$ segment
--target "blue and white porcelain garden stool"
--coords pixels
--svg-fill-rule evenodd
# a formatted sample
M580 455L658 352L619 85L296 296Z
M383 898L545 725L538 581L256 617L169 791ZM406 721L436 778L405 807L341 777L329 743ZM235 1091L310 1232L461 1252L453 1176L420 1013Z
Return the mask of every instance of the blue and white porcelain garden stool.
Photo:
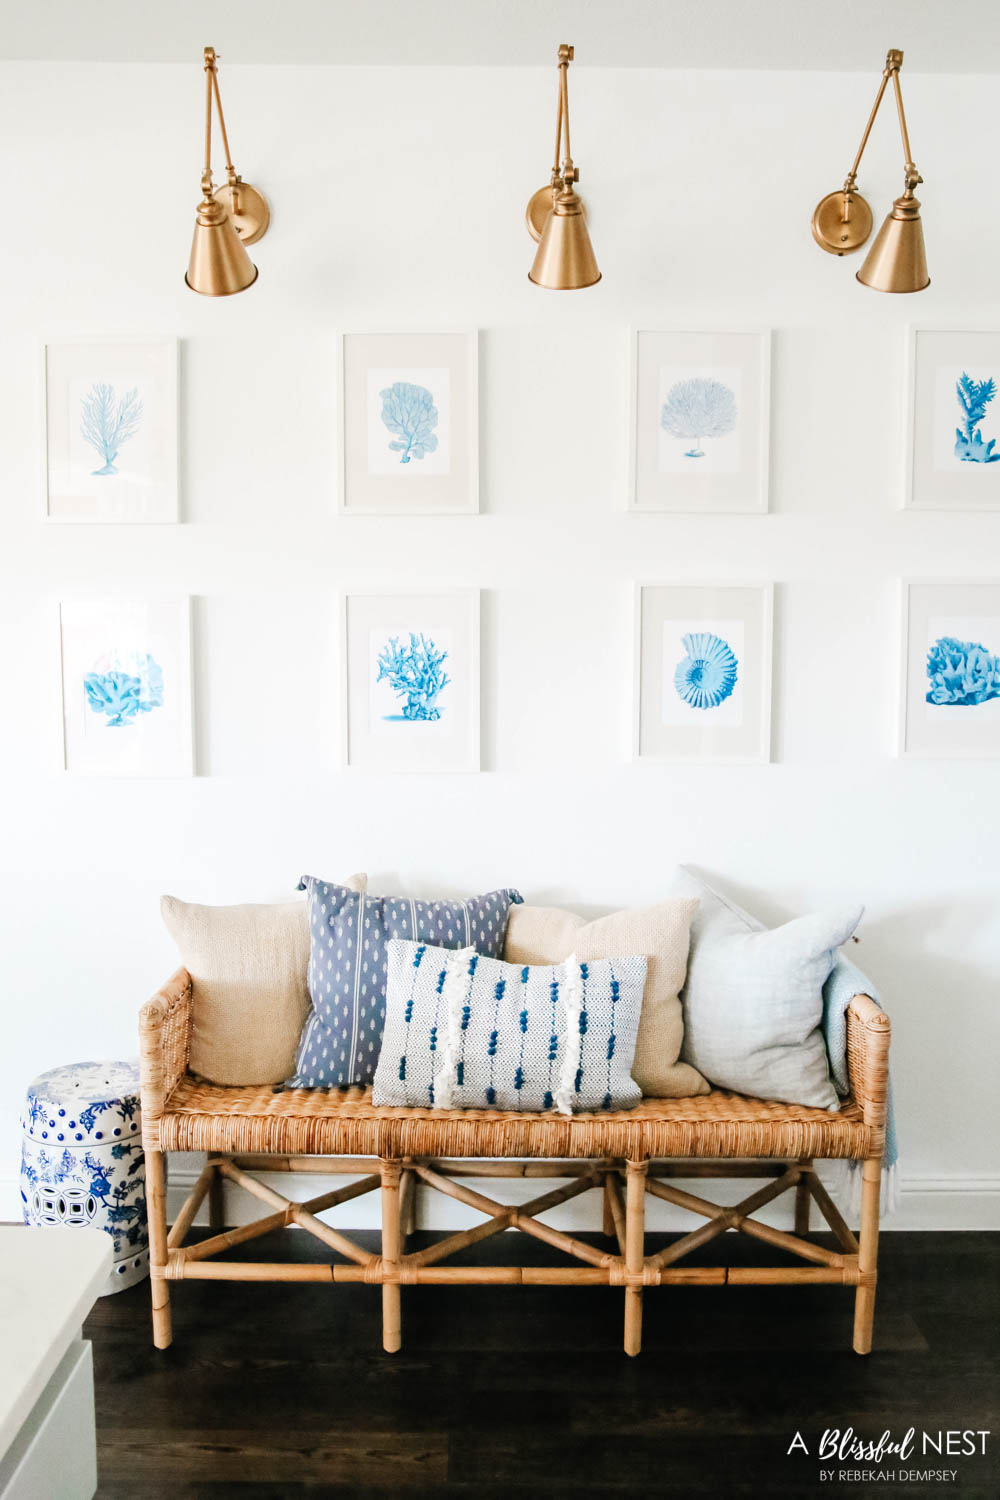
M102 1227L113 1239L113 1264L103 1295L120 1291L147 1277L149 1268L144 1156L141 1141L138 1066L130 1062L79 1062L42 1073L28 1088L22 1116L21 1192L25 1224Z

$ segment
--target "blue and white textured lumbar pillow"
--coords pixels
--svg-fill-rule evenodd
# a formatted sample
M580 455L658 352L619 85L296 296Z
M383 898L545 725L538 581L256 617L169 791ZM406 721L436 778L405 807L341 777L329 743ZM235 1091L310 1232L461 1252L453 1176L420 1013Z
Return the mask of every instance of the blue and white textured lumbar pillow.
M466 950L456 952L410 940L389 943L385 1033L373 1088L373 1102L378 1105L573 1112L629 1108L637 1104L642 1094L630 1075L646 975L645 955L580 962L573 955L558 965L516 966Z
M517 891L505 888L461 901L419 901L408 898L375 897L308 876L301 881L298 889L307 891L310 937L308 984L311 1007L303 1027L296 1056L296 1071L287 1084L294 1087L338 1087L372 1082L386 1015L386 945L393 939L413 939L455 949L470 947L481 954L496 955L502 951L510 905L523 900Z

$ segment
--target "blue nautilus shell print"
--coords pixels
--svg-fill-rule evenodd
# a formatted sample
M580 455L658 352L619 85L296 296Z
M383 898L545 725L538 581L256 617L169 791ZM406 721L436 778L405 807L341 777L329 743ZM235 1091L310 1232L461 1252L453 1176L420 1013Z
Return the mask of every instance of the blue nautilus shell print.
M692 707L700 709L715 708L731 695L736 684L738 675L738 659L728 643L717 635L707 632L685 634L681 640L687 654L675 669L674 684L679 696Z

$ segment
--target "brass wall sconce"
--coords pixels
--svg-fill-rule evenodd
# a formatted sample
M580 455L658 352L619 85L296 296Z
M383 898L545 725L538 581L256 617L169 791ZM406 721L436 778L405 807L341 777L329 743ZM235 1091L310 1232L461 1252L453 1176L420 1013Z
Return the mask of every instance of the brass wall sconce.
M242 181L233 166L219 91L216 52L207 46L204 50L204 65L206 77L206 114L204 166L201 180L202 200L198 208L186 282L192 290L207 296L225 296L244 290L256 280L258 273L244 248L263 237L269 223L269 206L260 192ZM213 182L211 162L212 111L214 97L226 157L227 183L217 189Z
M534 284L551 289L579 289L595 284L601 279L587 229L584 204L574 190L580 171L573 163L570 146L567 74L574 48L563 43L558 50L559 79L556 144L550 183L535 193L529 201L526 218L529 231L539 245L529 277Z
M914 195L915 186L924 181L913 164L899 78L904 53L894 48L888 52L880 86L855 158L842 189L824 196L812 215L812 233L818 245L836 256L853 253L866 243L872 231L873 217L869 204L856 189L856 178L861 159L890 78L894 89L905 160L905 185L903 194L896 199L856 277L863 284L882 292L907 293L921 290L929 286L919 202Z

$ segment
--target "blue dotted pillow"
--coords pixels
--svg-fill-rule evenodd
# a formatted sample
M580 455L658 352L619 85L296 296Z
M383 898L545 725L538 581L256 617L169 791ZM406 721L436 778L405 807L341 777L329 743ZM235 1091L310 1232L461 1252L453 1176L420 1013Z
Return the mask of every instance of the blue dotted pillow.
M642 1097L630 1074L647 969L646 956L579 962L572 956L557 966L508 964L467 949L458 953L412 940L389 943L385 1033L374 1082L373 1103L384 1105L573 1112L630 1108Z
M420 902L409 898L376 897L306 876L297 888L307 892L310 936L308 988L312 1004L299 1041L295 1073L288 1083L292 1087L338 1087L372 1082L378 1057L386 1011L386 948L391 939L415 939L454 949L469 948L491 956L502 952L510 905L522 902L519 892L505 888L461 901Z

